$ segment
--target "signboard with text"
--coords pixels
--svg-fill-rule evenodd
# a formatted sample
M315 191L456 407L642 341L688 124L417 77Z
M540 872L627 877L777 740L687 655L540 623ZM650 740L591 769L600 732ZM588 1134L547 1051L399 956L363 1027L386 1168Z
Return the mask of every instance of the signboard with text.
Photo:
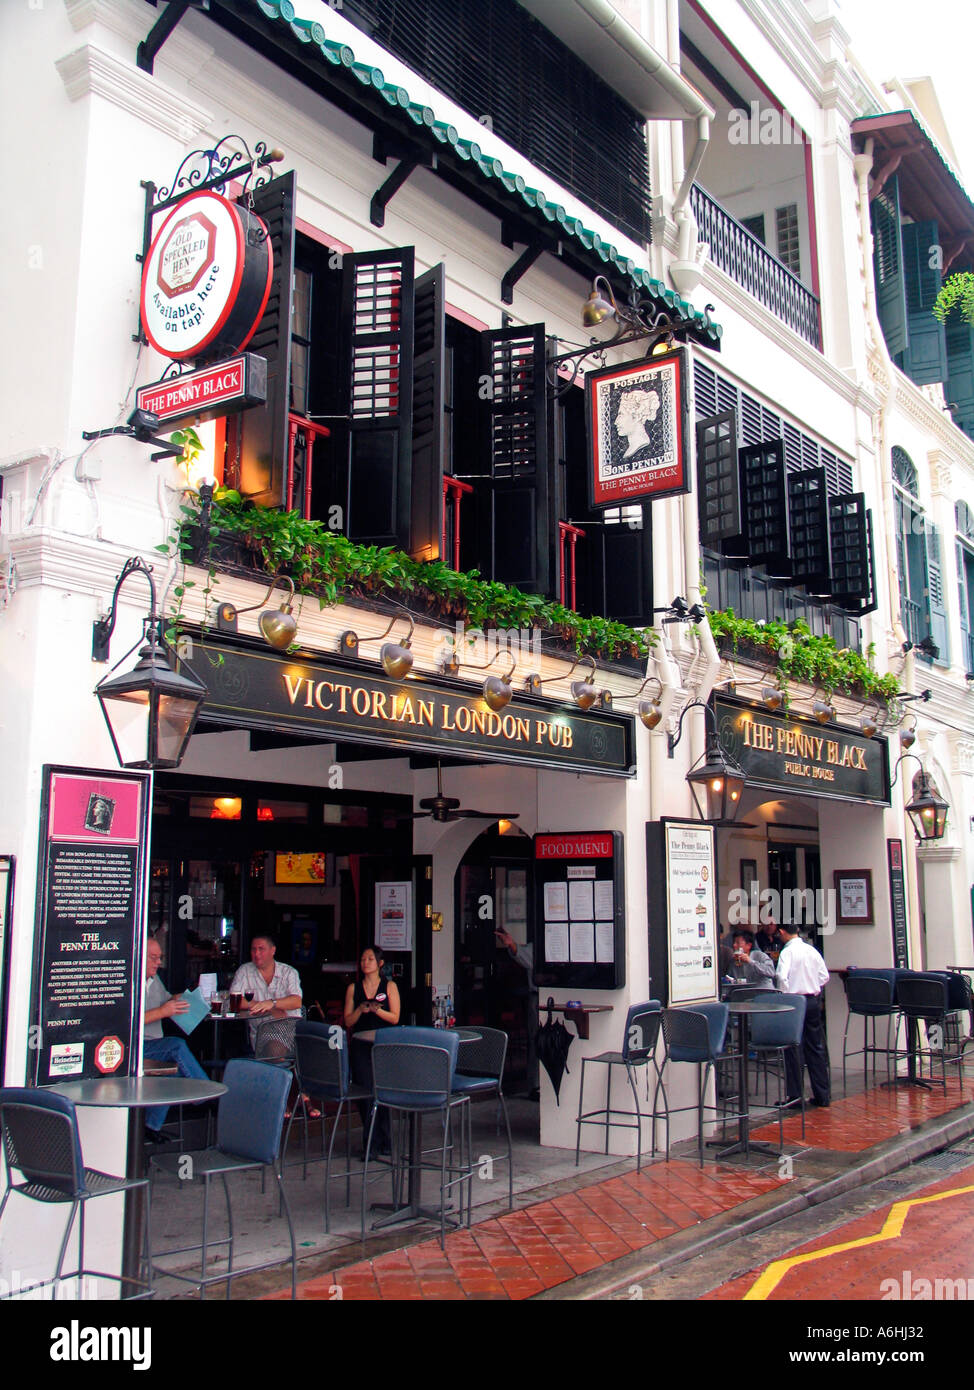
M888 873L890 898L894 964L896 968L909 968L909 949L905 882L902 839L887 838Z
M536 910L534 920L534 975L537 986L559 986L568 990L621 988L625 982L625 882L623 870L623 838L617 831L544 833L534 836Z
M224 641L192 641L184 662L208 689L200 721L301 734L324 739L338 738L477 758L628 777L635 774L632 717L598 709L550 708L546 702L519 695L502 713L488 709L481 694L422 677L392 680L373 662L353 667L250 649Z
M859 732L836 724L821 724L810 718L769 714L762 706L748 705L723 696L715 696L713 705L722 746L742 765L749 785L779 792L787 792L880 805L890 804L888 742L883 738L868 738Z
M685 351L680 350L587 372L585 384L589 463L589 504L596 509L651 501L691 491Z
M150 778L146 775L44 767L37 901L37 929L34 1019L38 1022L32 1048L34 1084L135 1073L140 1047L135 1033L141 1010L142 949L145 915L145 855L147 843Z
M649 936L650 996L670 1005L687 1004L716 1000L718 992L718 922L716 904L715 841L713 825L677 819L666 819L646 825L647 883L646 893Z
M136 395L137 409L156 415L162 423L171 424L192 420L201 422L240 411L248 407L266 402L267 388L267 364L265 358L249 353L244 353L234 358L214 364L204 369L166 378L139 388Z

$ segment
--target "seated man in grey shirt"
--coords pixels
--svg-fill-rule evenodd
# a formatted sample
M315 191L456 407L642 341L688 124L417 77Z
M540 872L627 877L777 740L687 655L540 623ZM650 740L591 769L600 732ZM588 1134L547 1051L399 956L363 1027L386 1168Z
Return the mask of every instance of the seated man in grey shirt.
M189 1006L183 996L171 996L157 975L164 955L158 941L151 937L147 941L145 953L145 1005L143 1035L143 1057L176 1064L180 1076L202 1080L209 1079L183 1038L163 1035L162 1020L187 1011ZM146 1111L146 1127L150 1141L156 1141L166 1118L167 1106L158 1106Z
M733 938L733 955L732 976L739 982L763 988L774 988L775 965L770 957L755 946L753 933L746 931L735 931Z

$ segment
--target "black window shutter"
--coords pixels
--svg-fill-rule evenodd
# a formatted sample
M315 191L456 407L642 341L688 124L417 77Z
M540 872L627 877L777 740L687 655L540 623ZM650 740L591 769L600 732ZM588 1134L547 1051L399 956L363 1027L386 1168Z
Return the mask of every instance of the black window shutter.
M862 611L864 606L873 604L873 567L871 525L871 516L865 505L864 493L847 493L829 498L829 513L832 572L832 601L839 606Z
M287 494L290 337L295 235L295 174L293 170L256 189L253 195L253 210L267 225L273 253L273 276L268 300L263 317L246 349L267 360L267 405L246 411L241 422L238 485L242 495L264 506L284 506Z
M909 336L907 322L906 296L898 187L898 179L893 175L870 204L873 239L873 255L878 314L889 354L895 356L907 348Z
M789 531L793 578L814 592L823 593L830 591L830 554L827 479L824 466L790 473L788 479Z
M936 528L927 523L925 529L927 560L927 597L929 632L933 642L939 650L939 659L944 665L949 665L949 634L944 587L940 535Z
M347 498L347 536L356 542L410 549L412 445L414 297L414 255L412 247L345 255L343 261L342 325L346 334L346 365L350 419Z
M947 377L947 366L944 327L932 314L933 305L940 291L942 279L937 260L939 234L936 220L903 225L902 234L908 321L908 343L899 360L900 367L916 384L942 383Z
M765 566L769 572L777 576L790 575L790 564L788 552L788 502L783 439L743 447L739 453L747 554L751 564Z
M721 550L721 542L740 539L742 531L742 521L736 414L732 409L696 423L698 507L701 544L711 549Z
M948 404L952 407L952 417L956 426L974 438L974 327L956 312L946 322L947 379L946 396Z
M491 579L515 585L531 593L551 593L554 574L554 530L546 391L544 324L484 331L481 335L481 389L484 425L481 444L484 451L483 478L475 483L480 502L482 549L478 564Z
M439 264L415 280L411 520L409 553L420 559L439 557L442 540L442 481L444 470L445 335L445 303L444 266Z
M641 517L608 524L600 516L598 520L584 523L585 538L578 542L577 555L586 557L590 579L589 591L594 613L633 626L653 625L653 591L652 518L650 503L641 507Z

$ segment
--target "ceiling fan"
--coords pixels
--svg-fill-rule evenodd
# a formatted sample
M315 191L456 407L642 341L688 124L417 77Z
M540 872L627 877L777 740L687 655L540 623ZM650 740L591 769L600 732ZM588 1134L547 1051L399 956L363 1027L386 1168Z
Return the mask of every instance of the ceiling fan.
M496 821L501 819L512 820L518 818L519 813L499 812L487 812L469 809L461 809L459 799L444 796L442 784L442 765L437 762L437 794L432 797L422 798L419 803L421 810L403 815L403 819L431 818L440 823L452 822L462 818L478 818Z

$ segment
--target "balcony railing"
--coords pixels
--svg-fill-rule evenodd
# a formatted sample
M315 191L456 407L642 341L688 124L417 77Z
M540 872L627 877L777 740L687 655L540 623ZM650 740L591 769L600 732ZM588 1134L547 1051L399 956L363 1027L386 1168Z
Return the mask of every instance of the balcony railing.
M974 674L974 632L967 631L965 635L966 639L966 665L965 669L967 674Z
M901 621L908 640L916 647L925 638L927 628L924 618L923 610L920 604L901 595Z
M711 260L774 315L820 351L821 347L820 305L817 297L728 212L698 185L693 184L691 200L700 240L709 244Z

